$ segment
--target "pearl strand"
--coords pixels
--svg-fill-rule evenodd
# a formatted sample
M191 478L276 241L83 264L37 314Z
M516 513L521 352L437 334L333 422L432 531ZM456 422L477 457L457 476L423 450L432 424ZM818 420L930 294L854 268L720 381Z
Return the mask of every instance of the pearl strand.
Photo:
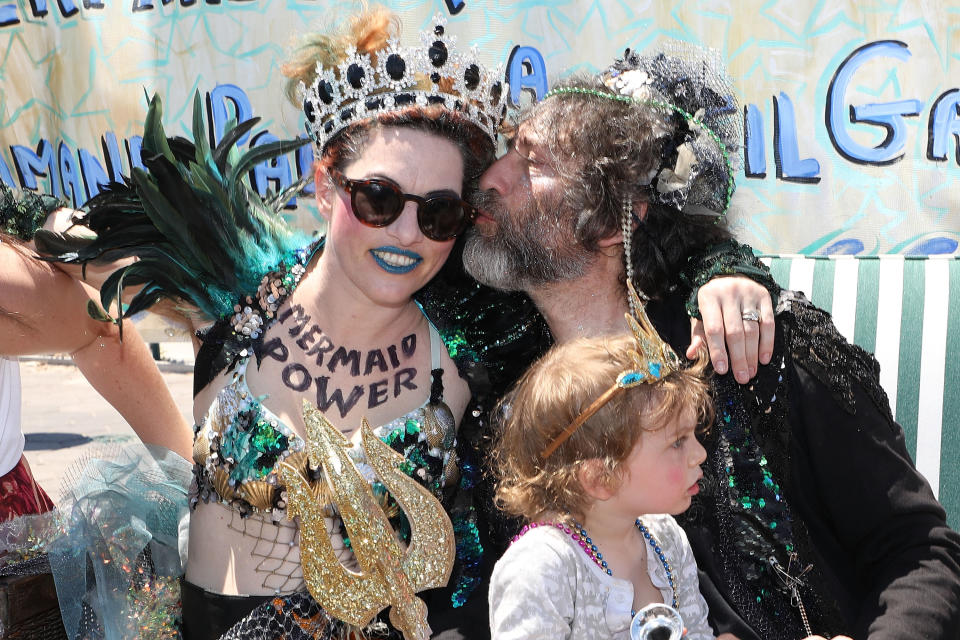
M632 260L633 211L632 204L632 200L630 196L625 196L623 200L623 206L621 220L621 226L623 246L623 250L625 262L625 272L626 282L633 284L634 271ZM631 316L637 317L637 311L633 296L628 295L628 300Z
M674 579L671 566L667 560L658 542L646 526L642 522L640 518L636 518L635 524L641 533L648 542L660 560L664 570L673 595L672 608L679 610L679 601L677 593L677 588Z

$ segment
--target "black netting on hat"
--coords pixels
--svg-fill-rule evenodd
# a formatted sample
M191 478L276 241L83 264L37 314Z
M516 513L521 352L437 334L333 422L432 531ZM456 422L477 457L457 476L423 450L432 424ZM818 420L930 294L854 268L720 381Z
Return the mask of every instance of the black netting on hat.
M739 165L739 152L742 135L742 122L732 83L718 54L714 51L677 44L662 52L643 54L628 50L610 68L603 78L605 84L622 95L632 97L637 104L661 109L664 141L661 167L651 182L652 200L689 213L723 214L726 210L734 188L733 172Z

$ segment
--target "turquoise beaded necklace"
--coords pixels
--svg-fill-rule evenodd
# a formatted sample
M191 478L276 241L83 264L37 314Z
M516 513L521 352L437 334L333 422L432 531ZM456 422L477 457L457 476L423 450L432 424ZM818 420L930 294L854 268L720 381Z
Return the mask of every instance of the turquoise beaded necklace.
M514 542L530 530L542 526L548 526L555 527L571 537L593 561L596 565L608 575L612 577L612 571L596 545L587 533L584 527L574 521L574 527L561 523L560 522L531 522L524 526L512 540ZM654 551L663 567L673 595L671 607L679 611L679 600L673 571L659 543L650 531L643 523L641 519L637 518L634 524ZM631 610L631 617L637 614Z

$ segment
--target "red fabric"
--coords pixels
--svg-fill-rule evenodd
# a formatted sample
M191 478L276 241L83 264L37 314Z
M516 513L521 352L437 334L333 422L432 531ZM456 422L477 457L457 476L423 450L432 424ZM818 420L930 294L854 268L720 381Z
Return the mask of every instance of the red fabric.
M8 520L20 515L42 513L51 510L54 506L53 502L41 487L35 482L25 458L21 457L20 462L8 473L0 478L0 521Z

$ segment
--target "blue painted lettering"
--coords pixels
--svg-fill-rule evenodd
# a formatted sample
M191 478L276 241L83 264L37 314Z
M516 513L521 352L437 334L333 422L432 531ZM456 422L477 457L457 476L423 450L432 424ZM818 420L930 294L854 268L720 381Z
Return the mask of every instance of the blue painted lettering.
M69 17L74 15L79 12L79 8L74 4L73 0L58 0L58 5L60 9L61 14L65 17Z
M0 181L1 181L8 186L15 187L16 185L14 181L8 165L4 157L0 154Z
M107 131L101 138L101 147L103 151L103 156L110 179L115 182L122 182L122 169L120 151L115 134L111 131Z
M813 158L800 159L799 155L795 114L792 102L787 94L780 92L779 98L773 97L774 115L774 156L778 178L786 181L806 183L816 183L820 181L820 166L818 161Z
M285 154L256 165L253 170L253 186L259 195L264 196L269 188L273 187L274 193L278 193L292 184L289 160ZM276 136L266 131L263 131L255 135L251 141L251 148L279 140ZM287 206L295 206L297 200L293 197Z
M826 100L825 119L829 136L834 147L845 158L853 162L862 164L887 165L900 160L905 142L905 125L902 116L916 116L922 108L922 102L918 100L904 100L886 103L851 106L849 112L849 122L877 125L885 129L885 138L875 148L866 147L854 141L846 128L845 115L845 95L852 79L857 70L870 60L880 57L891 57L901 61L907 60L912 55L904 42L888 40L873 42L858 48L841 63L830 82Z
M45 17L48 13L47 3L46 0L30 0L31 13L33 17L40 18Z
M48 177L51 190L55 196L59 197L63 196L61 186L55 175L55 162L53 148L46 139L40 139L36 151L21 145L10 146L14 159L14 163L20 185L27 189L38 190L37 177Z
M231 119L235 119L238 123L246 121L252 117L253 113L249 99L243 89L233 84L219 84L207 94L207 106L213 138L210 142L215 147L221 140L225 126ZM244 144L249 136L245 135L236 142L238 146ZM232 110L227 108L228 101L232 106Z
M762 113L755 104L747 104L744 108L744 119L745 175L749 178L764 178L766 174L765 140L763 128L764 124Z
M298 177L298 179L309 173L311 175L313 171L314 153L314 145L310 144L299 147L296 152L295 160ZM310 180L305 185L301 192L305 195L313 195L315 192L315 185L314 181Z
M861 240L854 238L846 238L837 241L822 250L821 255L855 255L860 253L865 249L864 244Z
M515 106L519 106L521 91L526 90L532 93L535 101L541 99L547 92L548 87L546 66L543 57L537 49L527 46L515 46L511 52L507 64L510 89L510 102Z
M0 5L0 27L5 27L20 23L20 20L17 14L17 3Z
M61 141L58 147L58 165L62 190L65 197L70 199L75 207L81 205L86 201L84 191L82 187L80 173L78 170L77 163L70 148L65 142Z
M919 256L945 254L951 254L955 253L960 245L956 239L944 237L933 237L922 241L904 252L904 255L913 256Z
M948 153L948 145L952 135L954 139L954 149L956 162L960 165L960 89L953 88L943 93L937 98L932 107L928 125L928 136L927 159L946 162Z
M83 181L85 193L87 200L100 192L102 187L106 186L111 180L107 172L103 168L96 156L85 148L79 148L78 152L80 164L81 174Z
M126 139L125 142L125 146L127 154L128 164L131 170L135 168L145 169L141 158L142 144L143 141L142 136L136 135Z
M47 4L47 0L29 0L32 16L39 18L46 17L49 12ZM63 17L70 17L78 13L79 9L72 0L57 0L58 5L60 12Z

